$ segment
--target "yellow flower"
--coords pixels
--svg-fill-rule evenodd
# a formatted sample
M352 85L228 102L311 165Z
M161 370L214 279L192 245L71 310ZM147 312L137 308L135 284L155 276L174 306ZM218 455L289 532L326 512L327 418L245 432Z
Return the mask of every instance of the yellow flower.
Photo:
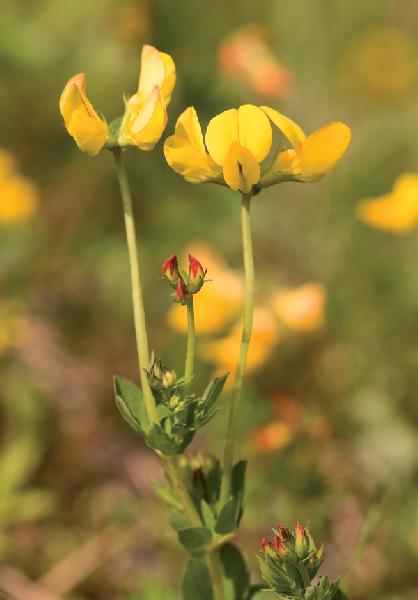
M11 154L0 149L0 223L7 224L21 223L33 216L37 209L38 205L38 192L34 183L17 173L15 163Z
M272 143L272 133L269 120L260 108L252 105L244 105L237 109L230 109L213 118L208 125L205 138L207 151L204 144L201 128L194 108L190 107L180 115L176 125L175 134L167 139L164 145L164 154L169 165L186 179L193 183L209 181L224 183L234 190L239 190L243 193L249 193L253 187L260 179L260 164L269 153Z
M349 145L351 138L351 132L348 126L340 122L334 122L324 126L307 137L300 127L292 120L280 113L268 107L261 107L277 127L293 148L280 151L276 156L271 166L264 175L260 183L260 187L267 187L281 181L315 182L321 179L334 168L344 155Z
M358 204L357 211L359 218L377 229L385 230L397 234L407 233L416 227L418 223L418 175L410 173L406 173L399 177L395 182L392 192L373 199L367 199Z
M65 126L68 132L74 139L81 150L92 156L96 155L103 147L109 134L108 126L98 115L91 104L86 95L86 78L84 72L74 76L67 82L61 95L59 105L61 114L63 117Z
M7 306L0 304L0 354L1 354L14 345L25 322L23 315L13 305Z
M167 54L160 52L152 46L145 45L142 50L140 78L137 91L126 103L124 117L116 120L109 128L106 122L99 116L86 96L86 76L82 73L74 76L67 82L61 95L59 106L68 132L75 140L80 149L93 156L97 154L107 143L108 147L134 145L143 150L152 150L160 138L167 124L167 116L166 107L170 101L175 82L175 67L172 58Z
M278 327L270 311L266 308L262 307L257 307L254 312L254 317L253 330L249 348L246 370L247 373L253 372L266 362L275 346L279 341ZM217 372L230 372L235 370L242 334L242 327L239 322L226 337L215 340L207 340L201 343L199 347L199 353L203 358L217 366Z
M224 184L235 190L246 193L284 181L316 182L334 168L347 150L351 137L350 129L341 122L331 123L307 137L296 123L271 108L244 105L237 109L230 109L213 118L209 123L205 136L206 148L204 143L201 128L194 108L190 107L180 115L175 128L175 133L166 140L164 147L164 154L169 165L187 180L193 183L211 181ZM272 144L272 131L269 119L276 125L293 148L281 151L275 156L271 156ZM265 163L272 165L265 169Z
M227 267L220 256L203 243L194 243L186 252L198 256L208 270L208 281L194 298L194 309L197 333L204 334L218 332L228 325L239 315L243 305L244 287L242 277ZM171 327L175 330L183 333L187 332L187 319L186 312L181 305L173 305L168 314L168 320Z
M315 330L321 327L324 321L324 313L326 297L324 287L317 283L309 283L296 288L281 290L274 295L272 299L272 307L278 318L290 329L297 331L306 331Z
M166 107L170 101L176 78L174 60L167 54L160 52L155 48L149 45L145 45L142 50L139 82L137 92L127 101L127 109L119 136L119 145L123 146L129 144L135 145L142 150L152 150L160 138L167 124L167 114Z

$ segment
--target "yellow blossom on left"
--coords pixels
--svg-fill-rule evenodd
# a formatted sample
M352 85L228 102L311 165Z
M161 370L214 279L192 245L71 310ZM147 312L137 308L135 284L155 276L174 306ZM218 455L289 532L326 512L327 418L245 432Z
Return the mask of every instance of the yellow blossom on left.
M357 213L360 219L375 228L400 235L407 233L414 229L418 224L418 174L411 173L407 173L400 176L395 182L392 191L387 194L371 199L366 199L359 203L357 209Z
M34 183L17 172L15 163L11 154L4 150L0 150L0 224L16 224L24 222L33 216L37 209L38 205L38 191Z
M104 120L99 117L86 95L86 77L83 72L72 77L66 84L60 98L59 107L66 128L68 132L74 139L81 150L92 156L96 155L103 147L109 134L109 130L107 125Z

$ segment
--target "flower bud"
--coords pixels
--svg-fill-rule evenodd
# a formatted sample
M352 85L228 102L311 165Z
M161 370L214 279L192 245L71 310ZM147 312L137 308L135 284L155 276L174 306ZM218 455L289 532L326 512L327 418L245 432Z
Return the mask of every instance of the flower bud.
M275 535L274 542L274 544L277 554L282 557L286 556L289 552L284 543L282 539L277 535Z
M187 284L187 288L190 294L194 294L198 292L202 287L204 283L204 279L207 271L203 269L203 268L199 260L190 254L189 255L189 275Z
M172 255L166 260L164 262L162 266L162 274L164 278L169 284L173 289L176 289L179 278L178 263L176 255Z
M173 296L173 300L183 305L187 303L188 292L181 276L179 276L177 281L176 290Z
M162 384L165 389L171 388L177 381L177 374L174 368L170 370L165 368L163 371L162 376Z
M278 525L277 526L277 531L282 541L286 542L287 541L290 539L290 533L288 529L284 526L280 524Z
M303 557L308 550L309 544L308 546L308 541L306 533L304 527L298 521L295 526L295 551L298 557Z

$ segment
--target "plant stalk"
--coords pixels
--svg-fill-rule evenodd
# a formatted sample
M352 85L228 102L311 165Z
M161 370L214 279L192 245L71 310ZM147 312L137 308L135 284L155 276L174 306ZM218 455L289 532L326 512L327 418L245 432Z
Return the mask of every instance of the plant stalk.
M225 503L230 495L231 478L238 432L239 410L244 376L253 324L254 298L254 288L255 284L250 215L250 208L251 194L242 194L241 209L241 224L245 285L245 299L242 334L241 342L233 391L233 398L230 406L226 436L221 487L220 502L221 508Z
M194 314L193 295L189 295L187 299L187 324L188 328L187 343L184 375L185 381L184 391L185 397L189 392L191 383L194 373L195 342L195 323Z
M136 231L133 213L132 198L123 157L123 152L119 147L113 150L117 175L121 192L124 214L127 244L129 256L132 291L132 297L135 329L140 378L146 409L150 422L158 422L158 417L155 400L152 393L145 371L149 366L149 358L148 341L145 320L145 315L142 291L140 269L138 255L136 236Z

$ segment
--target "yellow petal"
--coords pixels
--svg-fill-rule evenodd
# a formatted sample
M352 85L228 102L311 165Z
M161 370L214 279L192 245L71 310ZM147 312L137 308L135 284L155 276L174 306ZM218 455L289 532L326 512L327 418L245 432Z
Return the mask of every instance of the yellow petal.
M187 180L193 183L203 182L216 177L220 174L220 169L207 153L203 142L203 138L198 118L195 109L189 106L180 116L177 121L175 129L175 134L171 136L165 141L164 148L164 154L168 164L175 171L180 174Z
M211 119L208 125L205 138L206 144L210 155L217 164L222 166L232 143L239 141L238 126L238 109L229 109Z
M71 105L67 102L68 94L70 90L74 84L86 95L86 77L84 73L79 73L74 76L68 80L64 88L59 101L59 106L60 112L66 122L70 116L71 110Z
M243 193L249 193L254 184L258 183L260 176L260 166L250 151L242 146L237 142L233 142L225 158L223 169L224 178L229 187L234 190L239 190Z
M269 120L261 109L250 104L239 107L238 112L238 132L240 145L248 150L259 163L265 158L271 149L272 141L272 132Z
M325 289L321 284L312 282L296 288L292 288L281 290L274 295L272 299L272 307L280 320L289 328L296 331L309 331L318 329L323 325L326 299Z
M137 115L132 115L123 134L130 143L135 145L142 150L152 150L161 137L167 123L167 115L165 105L159 88L155 87L150 95Z
M323 127L312 134L305 141L300 157L301 174L300 181L313 182L317 181L333 169L345 154L351 140L351 132L348 126L340 122L334 122Z
M144 45L142 50L140 74L138 88L138 93L144 100L148 98L152 92L155 86L162 87L165 77L165 64L159 51L151 45Z
M279 154L278 154L273 164L266 175L272 174L295 175L300 175L301 169L299 157L295 150L291 149L280 152Z
M63 104L63 112L65 124L69 133L75 140L79 148L84 151L93 156L98 153L105 143L108 133L108 129L107 125L97 114L85 95L83 91L76 83L72 83L67 91Z
M298 152L300 151L305 141L306 137L302 129L293 121L277 111L266 106L262 106L261 109L266 113L273 123L277 126L293 147Z
M27 221L36 212L38 205L38 193L34 184L27 179L20 176L13 175L2 183L0 197L0 223L11 224L17 224Z
M175 85L176 77L176 73L175 64L171 56L165 53L160 52L160 56L164 63L165 73L164 80L161 87L161 91L166 105L168 105L171 99L172 92Z

